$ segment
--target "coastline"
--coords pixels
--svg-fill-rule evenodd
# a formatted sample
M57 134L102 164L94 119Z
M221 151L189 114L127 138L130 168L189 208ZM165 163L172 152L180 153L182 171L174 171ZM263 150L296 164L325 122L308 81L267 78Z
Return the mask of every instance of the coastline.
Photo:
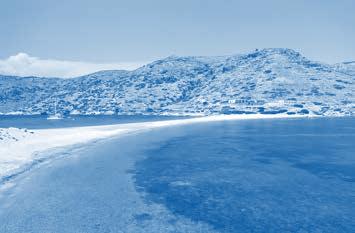
M237 120L272 119L289 118L306 118L317 116L301 115L297 115L277 114L273 115L251 114L249 115L216 115L184 119L134 123L128 123L108 125L65 128L26 130L14 128L2 128L0 132L7 136L0 139L0 186L12 177L23 172L20 170L39 159L44 161L45 157L40 157L41 153L51 154L47 151L83 144L87 144L93 141L118 136L123 136L127 134L140 132L157 128L198 123ZM4 179L5 176L9 179Z

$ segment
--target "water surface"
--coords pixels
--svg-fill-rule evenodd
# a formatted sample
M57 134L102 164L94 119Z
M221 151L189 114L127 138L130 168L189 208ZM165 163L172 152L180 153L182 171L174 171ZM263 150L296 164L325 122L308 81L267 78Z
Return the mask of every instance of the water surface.
M113 139L68 151L67 155L24 174L14 180L15 187L0 192L0 232L355 232L355 118L339 118L333 119L321 118L319 119L291 119L230 121L177 126L159 129L140 134Z
M190 126L185 128L184 135L167 140L157 148L147 152L145 159L136 162L135 182L148 200L165 205L174 214L184 216L197 222L205 222L222 232L355 232L355 119L304 119L282 120L264 120L229 122Z
M10 116L0 115L0 128L5 128L12 127L34 129L60 128L71 127L89 126L106 125L112 124L133 123L138 122L157 121L164 120L185 119L191 117L173 116L166 116L132 115L76 115L68 116L62 119L56 120L47 120L47 116L42 115L28 116Z

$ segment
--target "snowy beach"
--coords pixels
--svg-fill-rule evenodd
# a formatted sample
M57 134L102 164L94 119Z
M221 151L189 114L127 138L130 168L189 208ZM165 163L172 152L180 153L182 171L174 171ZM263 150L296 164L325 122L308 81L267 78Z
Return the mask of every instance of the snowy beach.
M353 232L354 206L348 204L354 202L354 133L354 118L279 119L231 120L222 120L225 116L174 121L133 124L121 124L123 132L118 130L120 125L103 126L91 131L106 138L42 151L25 166L20 167L15 175L4 177L0 190L0 232L162 232L242 232L246 229L266 229L270 232L296 232L300 229L305 229L309 232ZM45 130L53 136L66 128ZM88 137L89 127L75 129ZM36 132L30 131L28 137L35 137ZM112 136L106 137L112 129Z
M95 126L65 128L47 129L39 129L31 130L15 128L0 128L0 181L4 177L10 176L19 171L23 167L30 164L35 160L42 157L42 153L51 149L60 148L71 146L78 144L89 143L90 141L102 139L157 128L178 125L218 121L233 120L264 119L287 118L292 118L307 117L300 115L291 115L283 114L271 115L252 114L248 115L220 115L177 120L168 120L160 121L122 124Z

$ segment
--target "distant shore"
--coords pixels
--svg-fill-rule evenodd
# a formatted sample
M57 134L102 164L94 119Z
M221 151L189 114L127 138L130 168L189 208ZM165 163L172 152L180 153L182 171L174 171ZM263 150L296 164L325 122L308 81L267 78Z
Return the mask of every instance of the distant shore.
M236 120L268 119L287 118L300 118L311 117L307 115L297 115L277 114L273 115L251 114L245 115L220 115L192 118L188 119L168 120L148 122L118 124L110 125L92 126L65 128L43 129L30 130L14 128L0 128L0 185L5 182L4 177L10 177L27 165L31 164L34 160L42 159L41 153L53 149L62 148L79 144L90 143L90 141L128 134L157 128L164 127L197 123Z

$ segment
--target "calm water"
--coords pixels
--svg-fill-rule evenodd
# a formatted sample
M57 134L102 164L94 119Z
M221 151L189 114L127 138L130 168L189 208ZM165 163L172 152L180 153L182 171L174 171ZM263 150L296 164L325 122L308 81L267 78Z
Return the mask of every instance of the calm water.
M105 141L69 151L66 156L36 168L13 181L14 187L0 192L0 232L355 232L355 118L350 118L328 119L254 120L199 124L167 128Z
M21 128L35 129L56 128L70 127L89 126L101 125L110 124L116 124L138 122L179 119L189 118L187 117L161 116L129 115L109 115L105 116L75 115L58 120L47 120L47 116L43 116L39 115L35 116L0 116L0 128L14 127Z

